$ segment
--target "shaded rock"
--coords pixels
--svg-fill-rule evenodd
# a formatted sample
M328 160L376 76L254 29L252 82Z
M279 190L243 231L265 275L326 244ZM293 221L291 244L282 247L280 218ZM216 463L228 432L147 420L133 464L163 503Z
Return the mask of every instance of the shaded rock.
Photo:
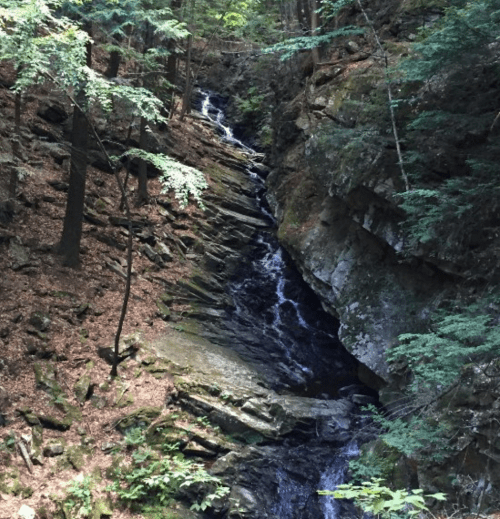
M69 188L69 184L68 183L57 180L50 180L46 182L53 188L58 191L65 192L67 192Z
M64 105L57 100L46 98L40 100L38 109L37 114L48 122L58 124L64 121L68 118L68 114Z
M69 417L66 417L62 419L57 418L53 416L47 415L39 415L38 417L42 426L43 427L49 429L61 431L65 431L69 429L73 423L73 419Z
M40 311L36 311L31 314L28 320L29 324L34 327L37 331L43 332L47 331L49 327L51 322L50 318L48 314Z
M204 458L214 458L217 454L216 452L201 445L195 442L190 441L186 446L182 448L182 453L187 456L190 456Z
M11 240L9 246L9 255L12 261L11 264L11 268L16 271L27 267L31 265L29 254L29 249L23 246L18 242L14 240Z
M345 48L349 54L354 54L360 51L360 46L355 42L351 40L345 44Z
M45 139L50 142L56 143L61 139L60 135L56 130L46 128L36 123L31 126L31 131L36 135Z
M67 147L61 144L54 142L38 142L37 147L42 154L51 156L57 164L61 165L64 160L70 159L71 155L69 146Z
M62 443L52 443L48 445L46 445L43 449L43 455L46 457L53 457L62 455L64 452L64 447Z

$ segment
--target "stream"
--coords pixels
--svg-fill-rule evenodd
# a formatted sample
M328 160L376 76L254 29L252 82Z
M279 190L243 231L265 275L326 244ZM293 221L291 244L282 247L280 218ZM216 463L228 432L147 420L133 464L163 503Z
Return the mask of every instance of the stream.
M248 446L238 455L229 454L215 463L214 472L230 479L232 488L231 499L248 512L240 516L261 519L339 519L352 514L350 507L327 496L319 497L316 491L320 489L333 489L345 480L349 459L358 453L357 441L367 440L360 432L367 420L359 406L377 401L374 392L363 386L356 376L358 363L343 347L337 337L338 324L334 318L322 310L319 300L303 280L285 250L281 248L275 235L275 222L265 200L265 168L257 163L258 155L235 137L224 121L223 111L212 103L212 93L200 92L199 106L201 113L219 129L221 138L249 155L249 165L245 173L252 181L261 219L268 222L255 232L225 289L230 302L220 311L209 310L214 319L205 319L203 336L218 347L229 348L258 373L269 392L262 400L269 410L270 416L256 407L255 416L268 421L286 420L287 413L299 416L288 430L281 424L279 439ZM211 359L220 354L210 353Z

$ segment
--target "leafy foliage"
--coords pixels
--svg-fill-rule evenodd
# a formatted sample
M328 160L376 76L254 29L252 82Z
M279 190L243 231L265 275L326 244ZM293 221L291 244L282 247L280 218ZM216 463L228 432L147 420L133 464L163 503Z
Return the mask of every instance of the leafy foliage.
M128 503L137 502L152 504L168 505L178 495L181 488L189 487L204 488L201 499L191 505L192 510L204 510L209 507L216 498L223 497L229 492L229 488L222 485L219 479L209 474L201 465L185 459L179 452L159 460L146 462L143 458L135 456L133 465L127 469L118 473L118 478L109 489L116 492L120 499Z
M295 53L304 50L310 50L320 46L320 45L329 43L335 38L344 36L364 34L364 29L353 26L346 26L339 29L325 33L326 34L311 36L303 36L291 38L284 41L263 49L263 53L271 53L284 52L281 56L281 60L284 61L291 58Z
M163 154L156 154L133 148L123 154L120 158L127 157L136 157L145 160L151 164L161 172L161 181L163 185L163 192L173 191L175 195L183 206L187 205L190 194L196 200L201 207L203 206L201 198L203 190L208 186L202 172L192 167L183 164Z
M22 91L37 83L46 79L47 73L57 74L64 83L73 86L82 79L82 65L85 61L86 47L88 40L88 35L79 29L68 19L64 17L55 17L53 8L61 3L53 1L50 5L44 1L27 0L20 2L9 0L0 0L0 61L8 60L13 63L18 73L14 87L14 91Z
M68 497L64 502L65 508L74 511L76 517L88 517L92 510L92 496L91 483L92 481L90 476L87 476L80 480L74 480L68 488L67 493Z
M332 491L328 490L322 490L318 492L321 495L332 495L337 499L352 499L359 508L365 513L372 514L383 519L391 519L392 514L404 511L407 516L413 516L429 509L425 504L425 498L432 498L442 501L446 500L445 494L439 493L428 495L424 495L422 490L413 490L409 491L401 489L393 490L385 486L381 485L382 480L377 478L364 482L360 485L346 484L339 485L336 490Z

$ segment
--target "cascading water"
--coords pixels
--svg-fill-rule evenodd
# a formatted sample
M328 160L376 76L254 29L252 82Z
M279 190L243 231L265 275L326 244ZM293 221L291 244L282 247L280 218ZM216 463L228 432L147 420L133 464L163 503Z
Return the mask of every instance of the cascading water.
M341 391L344 397L348 386L364 392L356 376L357 363L343 348L337 338L337 323L323 311L317 298L293 266L287 254L280 246L272 230L262 230L256 234L246 259L242 263L228 289L233 305L225 312L224 337L243 359L253 364L275 390L318 399L336 399ZM262 517L285 519L304 519L313 518L337 519L343 515L343 508L330 497L317 498L316 489L332 490L344 480L348 459L358 452L348 429L343 435L328 438L327 427L316 431L316 438L304 445L301 438L290 438L287 445L261 447L261 453L266 459L266 466L274 475L273 501ZM255 157L255 152L233 136L231 129L223 123L223 112L211 104L210 93L201 92L201 113L219 127L223 139L249 153L250 158ZM250 168L246 171L255 184L255 192L264 216L274 226L275 221L265 202L262 168ZM353 413L363 420L360 411L353 404ZM309 466L312 458L318 460L313 468Z

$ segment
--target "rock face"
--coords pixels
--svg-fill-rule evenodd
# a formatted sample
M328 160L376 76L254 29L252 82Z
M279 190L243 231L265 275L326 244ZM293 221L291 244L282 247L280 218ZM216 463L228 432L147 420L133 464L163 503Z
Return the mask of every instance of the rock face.
M404 188L393 139L388 127L383 72L376 60L360 58L359 54L348 52L338 73L325 76L327 69L320 69L310 78L307 90L275 112L275 139L272 158L273 169L268 178L268 199L278 220L280 240L292 257L306 281L320 297L324 308L340 320L339 338L349 351L377 376L364 380L378 389L390 380L384 353L401 333L416 329L420 320L426 316L431 297L445 288L450 281L443 272L402 256L403 238L399 225L401 214L394 202L394 195ZM347 76L345 70L355 63Z

